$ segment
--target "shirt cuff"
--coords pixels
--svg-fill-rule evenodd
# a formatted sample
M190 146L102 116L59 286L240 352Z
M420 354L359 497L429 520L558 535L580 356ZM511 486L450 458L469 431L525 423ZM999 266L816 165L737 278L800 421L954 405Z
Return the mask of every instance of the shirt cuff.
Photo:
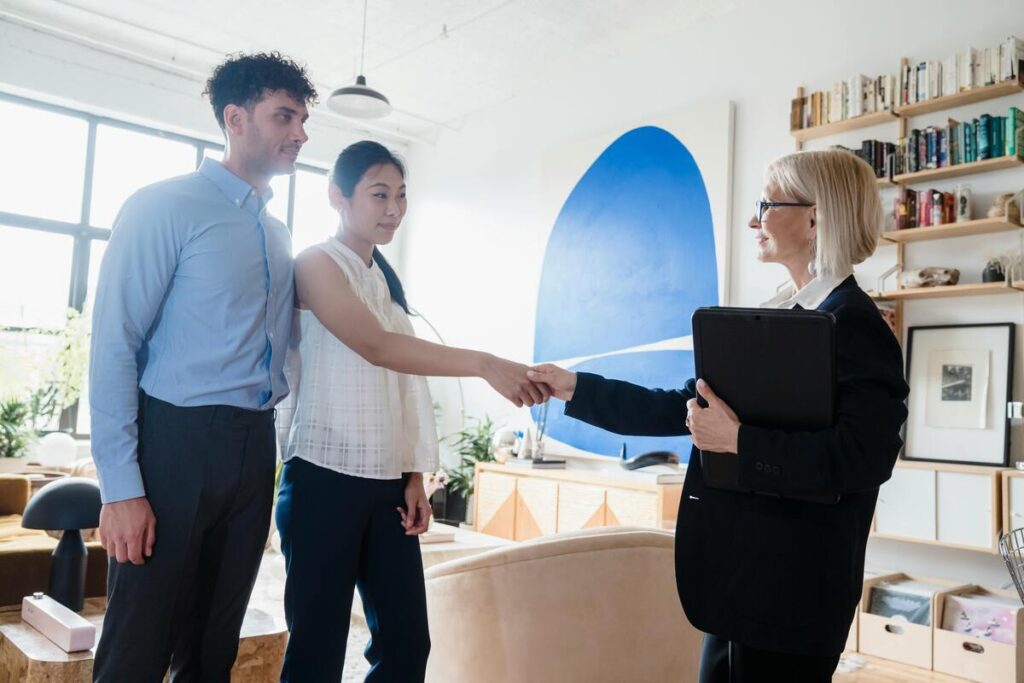
M102 503L107 504L146 496L143 480L137 461L133 461L127 464L104 468L99 473L99 479Z

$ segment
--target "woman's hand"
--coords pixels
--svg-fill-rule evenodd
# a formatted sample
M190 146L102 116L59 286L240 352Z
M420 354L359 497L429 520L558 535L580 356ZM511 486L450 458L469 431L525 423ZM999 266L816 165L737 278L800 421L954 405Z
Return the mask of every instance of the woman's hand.
M548 388L532 381L527 377L528 366L510 361L488 354L485 358L482 376L496 391L519 407L525 406L529 407L546 401L550 395Z
M424 487L422 473L410 473L409 479L405 487L405 496L406 508L397 507L406 535L418 535L424 533L428 528L432 512Z
M527 375L529 379L548 387L551 395L561 400L570 401L573 397L577 381L577 374L552 364L543 364L530 369Z
M697 392L709 403L707 408L700 407L696 398L687 401L687 416L686 423L690 431L693 443L702 450L721 453L737 453L740 422L731 408L715 394L709 385L702 380L697 380Z

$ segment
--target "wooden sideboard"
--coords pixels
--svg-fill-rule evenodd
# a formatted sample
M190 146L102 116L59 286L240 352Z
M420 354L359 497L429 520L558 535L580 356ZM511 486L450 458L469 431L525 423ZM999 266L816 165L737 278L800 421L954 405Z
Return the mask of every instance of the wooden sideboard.
M604 526L634 526L668 529L674 529L683 483L656 483L654 476L626 471L600 471L565 469L561 470L545 470L491 463L478 463L475 472L474 528L479 532L518 541L555 533Z

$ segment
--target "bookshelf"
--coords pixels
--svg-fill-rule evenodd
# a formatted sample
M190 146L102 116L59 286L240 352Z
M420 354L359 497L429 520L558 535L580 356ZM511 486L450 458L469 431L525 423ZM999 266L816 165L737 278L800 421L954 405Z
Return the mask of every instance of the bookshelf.
M945 179L1006 169L1024 165L1024 159L1018 156L1004 156L968 163L960 164L921 171L913 173L901 174L894 176L893 181L896 185L902 185L924 183Z
M935 226L888 231L882 234L882 240L891 243L901 242L905 243L961 237L1012 231L1022 229L1021 224L1010 222L1003 218L985 218L959 223L943 224Z
M900 117L907 118L926 114L1024 92L1024 85L1019 82L1007 81L977 88L908 105L899 106L895 108L895 114Z
M1017 280L1011 283L1005 282L977 283L930 287L904 288L882 292L869 292L870 296L877 301L903 301L929 299L936 299L1018 293L1024 291L1024 281Z
M892 111L883 111L858 116L840 121L807 128L791 130L791 134L799 144L810 140L855 130L893 122L897 120L897 115Z

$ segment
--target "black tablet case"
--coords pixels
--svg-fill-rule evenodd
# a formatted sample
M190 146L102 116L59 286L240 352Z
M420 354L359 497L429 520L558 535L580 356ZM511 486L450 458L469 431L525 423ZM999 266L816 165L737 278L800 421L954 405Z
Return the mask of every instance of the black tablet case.
M743 424L787 431L814 431L834 426L836 382L835 359L835 319L830 313L800 309L757 309L710 307L696 310L692 319L696 376L705 380L719 397L733 409ZM750 492L739 485L738 455L702 451L700 456L705 484L716 488ZM836 498L810 495L793 498L810 502L835 503ZM700 397L700 405L707 405Z

